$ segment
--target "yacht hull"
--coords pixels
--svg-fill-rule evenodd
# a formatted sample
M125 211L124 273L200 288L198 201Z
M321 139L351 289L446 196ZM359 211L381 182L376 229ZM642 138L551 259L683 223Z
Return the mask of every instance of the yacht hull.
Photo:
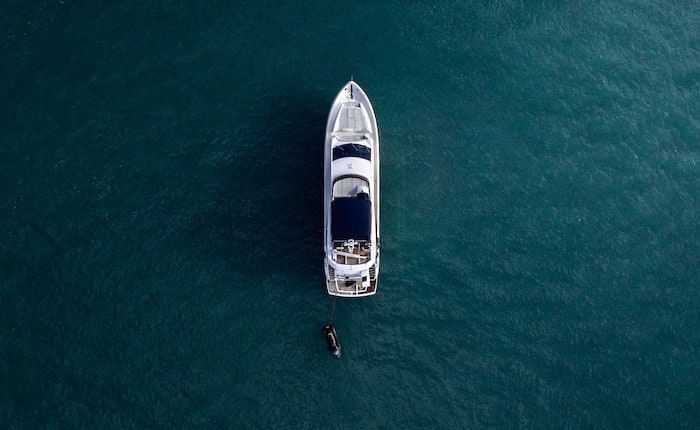
M380 182L379 171L379 136L375 113L367 95L358 84L351 80L339 92L332 105L327 122L324 157L324 248L325 258L324 267L327 291L331 295L345 297L362 297L376 294L379 269Z

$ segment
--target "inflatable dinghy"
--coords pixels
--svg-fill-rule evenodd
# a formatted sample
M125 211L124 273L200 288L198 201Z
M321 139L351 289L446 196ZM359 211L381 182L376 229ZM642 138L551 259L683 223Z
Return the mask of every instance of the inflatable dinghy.
M335 328L332 324L327 324L323 329L324 336L329 350L336 359L340 358L341 352L341 348Z

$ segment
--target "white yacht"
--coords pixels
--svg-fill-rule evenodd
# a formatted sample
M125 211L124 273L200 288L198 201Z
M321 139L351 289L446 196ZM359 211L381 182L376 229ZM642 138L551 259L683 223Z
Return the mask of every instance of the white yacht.
M327 124L325 144L324 185L325 274L327 290L330 295L345 297L361 297L376 294L379 263L379 212L380 208L379 165L379 137L374 110L366 94L352 79L344 86L335 99L331 108Z

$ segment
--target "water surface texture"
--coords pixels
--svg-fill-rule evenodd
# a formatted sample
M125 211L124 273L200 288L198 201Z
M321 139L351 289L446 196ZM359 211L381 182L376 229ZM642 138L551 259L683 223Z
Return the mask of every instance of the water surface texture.
M0 18L0 428L348 428L700 428L700 117L700 5L695 1L327 1L289 2L171 1L8 1ZM323 139L326 116L333 98L352 75L373 100L382 139L382 263L378 295L363 300L338 300L334 320L344 350L337 361L326 350L321 328L330 319L332 300L325 292L322 264Z

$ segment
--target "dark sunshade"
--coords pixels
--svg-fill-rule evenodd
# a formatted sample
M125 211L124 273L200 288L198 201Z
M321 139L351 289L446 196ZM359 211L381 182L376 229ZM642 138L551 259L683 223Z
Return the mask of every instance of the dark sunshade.
M333 240L345 240L349 239L370 241L371 228L371 203L369 199L347 198L337 198L331 202L331 234Z
M356 157L365 159L371 161L371 149L363 145L357 144L345 144L333 148L333 160L346 157Z

